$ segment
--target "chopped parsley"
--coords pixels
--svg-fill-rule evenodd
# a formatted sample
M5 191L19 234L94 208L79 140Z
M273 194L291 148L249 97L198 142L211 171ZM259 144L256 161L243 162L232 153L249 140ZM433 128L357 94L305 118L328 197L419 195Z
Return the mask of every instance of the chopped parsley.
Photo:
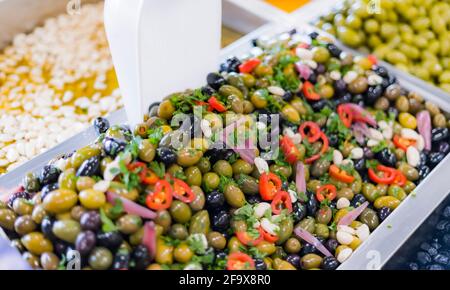
M365 162L366 168L376 169L377 165L378 167L379 162L377 160L373 159L374 160L366 160L366 164Z
M150 161L149 168L160 178L164 178L165 174L165 164L161 162L153 161L151 163Z
M108 232L112 232L117 231L117 228L111 219L108 218L104 210L105 209L100 208L100 217L102 224L102 228L103 232L107 233Z
M376 153L380 152L384 149L388 147L387 142L384 140L381 141L375 146L371 148L372 152Z
M154 145L157 145L163 137L164 136L163 131L161 127L158 127L154 128L149 128L147 132L149 141Z
M140 179L138 173L143 169L141 168L137 168L133 171L129 171L125 163L122 154L122 156L119 161L119 169L122 174L122 181L129 191L130 190L131 190L138 187L140 183Z
M118 216L122 213L124 212L123 204L121 199L117 198L114 201L115 204L114 205L110 210L110 213L114 216Z

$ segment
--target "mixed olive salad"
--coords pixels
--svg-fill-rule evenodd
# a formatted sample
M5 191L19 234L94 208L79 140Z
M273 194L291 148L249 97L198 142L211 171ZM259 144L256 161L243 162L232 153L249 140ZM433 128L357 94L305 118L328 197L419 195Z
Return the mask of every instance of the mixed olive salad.
M256 39L250 55L242 59L231 57L222 64L219 72L209 73L205 87L170 95L161 102L151 105L143 123L131 129L126 126L110 126L106 119L98 118L94 124L99 136L95 143L55 159L37 174L28 174L20 188L0 205L0 224L16 247L33 268L65 269L74 252L79 253L81 269L326 269L335 269L348 258L408 195L413 195L415 188L450 151L447 119L437 106L402 88L393 76L373 58L353 57L315 33L304 35L293 30L268 40ZM270 150L258 142L254 150L215 145L226 142L217 133L230 128L233 136L255 124L259 140L277 128L266 120L280 119L275 158L262 158ZM184 134L192 137L189 143L176 147L170 140ZM172 122L181 115L186 122ZM200 108L200 117L192 112Z

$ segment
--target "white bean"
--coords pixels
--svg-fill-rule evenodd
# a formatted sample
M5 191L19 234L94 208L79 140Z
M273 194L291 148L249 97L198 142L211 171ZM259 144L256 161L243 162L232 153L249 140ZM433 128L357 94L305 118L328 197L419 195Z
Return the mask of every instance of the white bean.
M333 153L333 163L337 165L341 165L343 160L343 156L341 152L338 150L334 150Z
M407 128L402 128L401 131L401 137L408 139L418 140L416 139L418 139L420 135L415 131L411 129Z
M261 221L261 227L267 232L272 235L276 235L279 230L279 226L273 223L268 219L266 218L262 218Z
M350 206L350 202L347 198L343 197L341 197L337 202L336 206L338 210L339 209L346 208Z
M341 263L345 262L351 255L353 252L354 251L350 248L346 248L340 251L338 257L337 255L337 260Z
M260 218L264 216L267 211L271 212L271 206L269 203L265 202L261 202L256 205L254 209L254 213L257 218Z
M363 157L364 153L362 148L358 147L354 148L353 148L350 153L350 158L353 159L361 159Z
M419 164L420 160L420 155L418 149L413 146L409 146L407 149L406 155L408 164L412 166L413 167L415 167Z
M381 132L373 128L369 128L369 134L371 138L372 139L380 141L382 141L384 138Z
M269 86L268 89L268 91L274 95L281 96L283 96L285 94L285 90L283 88L276 86Z
M370 233L369 227L365 224L363 224L356 229L356 234L361 241L364 241L369 237Z
M344 231L338 231L336 234L336 238L339 243L343 245L348 245L353 241L353 237L352 234L349 233Z

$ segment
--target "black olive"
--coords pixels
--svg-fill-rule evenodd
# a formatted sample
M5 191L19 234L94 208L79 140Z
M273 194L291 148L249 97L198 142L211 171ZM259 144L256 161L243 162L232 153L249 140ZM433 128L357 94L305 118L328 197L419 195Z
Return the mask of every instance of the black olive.
M350 93L346 93L344 94L339 98L334 100L333 102L336 107L340 105L341 104L347 103L351 102L352 98L352 95Z
M351 206L356 208L357 207L364 203L366 201L366 197L365 199L364 195L360 194L356 194L351 201Z
M354 167L359 173L365 171L366 168L365 163L365 159L363 158L359 158L361 159L354 160Z
M324 246L333 254L334 254L336 249L339 245L339 242L335 239L331 239L331 238L326 241L325 240Z
M56 167L52 165L47 165L45 166L44 166L39 175L39 181L42 187L43 186L52 183L57 182L59 176L61 172L61 170Z
M306 204L307 214L309 216L315 216L315 214L317 211L319 206L318 202L315 197L313 193L309 193L308 198L308 200Z
M159 160L163 162L166 166L168 166L176 162L177 158L177 156L174 150L170 148L166 147L159 147L157 150L157 156Z
M254 259L255 267L256 270L267 270L267 268L266 264L263 259L259 258L255 258L257 259Z
M384 148L383 150L377 153L376 154L375 156L383 165L391 167L395 167L396 165L397 159L395 155L396 154L391 153L389 149L388 148Z
M248 203L254 205L252 204L256 204L262 202L262 200L260 196L258 195L250 195L246 197L246 199Z
M209 209L216 209L222 207L225 202L225 199L224 194L216 190L214 190L206 196L206 207Z
M117 250L123 242L123 238L119 232L99 232L97 235L97 241L99 245L107 248L113 251Z
M225 147L221 147L221 145L216 145L218 146L213 146L211 149L207 150L204 154L205 157L209 157L211 164L213 164L220 160L228 160L234 153L234 151L230 149L226 149Z
M150 254L149 251L146 246L142 245L138 245L134 250L132 254L132 259L134 263L134 268L139 270L143 270L147 268L150 264L152 259Z
M314 84L317 82L317 74L315 73L311 73L308 79L308 81Z
M448 142L444 141L443 141L438 144L437 149L436 151L438 152L442 152L444 154L448 154L450 151L450 144Z
M334 133L331 133L329 134L328 135L329 146L331 147L337 147L338 145L339 139L338 135Z
M390 208L386 207L382 207L379 211L378 214L380 221L383 221L391 214L392 210Z
M430 172L431 171L430 167L429 167L426 165L422 165L418 167L419 175L419 180L422 180L426 178Z
M53 228L54 220L48 217L44 217L41 223L41 231L46 238L52 241L56 240L56 238L53 233L52 228Z
M335 94L341 96L347 93L347 85L343 79L338 79L340 80L335 81L334 86Z
M293 204L293 213L292 211L293 217L295 222L298 222L305 218L306 216L307 211L304 205L298 202Z
M157 116L157 112L160 104L162 102L154 102L151 104L150 105L148 109L148 113L150 117L152 117Z
M431 258L429 254L425 252L421 251L420 250L417 254L417 260L420 264L425 265L431 262Z
M372 150L368 147L364 147L363 150L364 154L364 158L368 159L372 159L374 158L374 154Z
M108 130L110 126L109 122L106 118L100 117L99 117L94 120L94 128L97 134L99 135L104 133Z
M336 58L339 58L342 52L343 51L336 46L336 45L329 43L328 45L327 43L327 48L332 56Z
M367 91L364 99L366 104L369 105L373 105L376 101L382 94L383 93L383 89L382 86L378 85L376 86L370 86Z
M375 67L373 71L378 75L384 78L388 76L388 71L385 67L381 66L376 66L378 67Z
M381 86L385 89L390 86L389 79L387 78L383 78L382 81Z
M431 132L432 136L432 141L433 143L443 141L447 139L449 135L449 131L448 128L433 128Z
M88 211L84 213L83 213L80 218L80 224L82 229L85 230L97 231L100 228L101 224L101 219L100 214L96 211Z
M397 82L397 78L393 75L389 75L388 77L389 83L389 85L395 84Z
M42 187L41 194L41 200L43 201L46 195L52 191L53 191L59 188L59 184L57 183L50 183L52 184L48 184Z
M288 102L292 100L293 96L292 92L288 91L282 96L282 99L287 102Z
M58 257L62 258L64 256L65 259L66 257L66 255L69 248L69 246L66 242L59 240L55 240L53 243L54 251L58 256Z
M23 198L28 200L31 199L31 195L27 192L23 191L13 193L8 199L8 201L7 203L10 208L12 208L14 200L18 198Z
M389 115L391 115L395 118L393 119L397 119L399 112L397 108L390 106L387 111L388 116Z
M318 64L316 69L315 70L316 73L320 75L325 73L326 69L324 65L322 64Z
M315 101L310 103L310 104L312 108L315 112L320 112L324 107L328 105L329 107L329 101L325 99L320 99L322 100Z
M239 72L239 66L241 65L241 61L236 57L229 57L225 62L220 65L220 72L224 72L223 71L230 73L231 72Z
M230 225L231 216L230 215L226 210L222 210L212 215L212 226L214 230L220 231L224 231L228 229Z
M286 261L288 262L296 268L300 268L300 261L301 259L299 255L295 254L290 254L286 257Z
M426 165L428 161L428 156L429 152L424 150L419 153L420 157L420 160L418 166L419 167L423 165Z
M204 86L201 88L201 92L205 95L208 96L212 96L215 92L215 91L212 87L208 86Z
M226 80L220 74L216 73L209 73L207 76L207 84L213 88L213 89L218 90L222 85L226 84Z
M98 175L100 172L100 161L101 157L99 156L94 156L84 161L78 169L76 175L77 176L91 176Z
M318 33L314 31L315 32L311 32L308 36L312 39L316 39L319 35L319 33Z
M360 106L364 106L364 99L363 95L359 94L352 96L352 100L351 102L356 104Z
M125 141L110 137L105 137L102 142L103 148L106 154L112 157L114 157L119 153L125 150L127 144Z
M305 242L303 245L303 246L300 251L300 256L302 256L313 253L318 253L318 250L312 244Z
M433 168L445 158L445 154L441 152L431 152L429 155L429 157L427 165Z
M335 270L340 264L335 257L331 256L326 256L328 257L324 257L322 261L322 267L320 267L324 270Z
M115 255L112 268L114 270L125 270L129 269L130 255L128 252L129 251L123 251L119 250Z
M253 47L258 47L258 40L259 39L255 38L251 40L251 43Z

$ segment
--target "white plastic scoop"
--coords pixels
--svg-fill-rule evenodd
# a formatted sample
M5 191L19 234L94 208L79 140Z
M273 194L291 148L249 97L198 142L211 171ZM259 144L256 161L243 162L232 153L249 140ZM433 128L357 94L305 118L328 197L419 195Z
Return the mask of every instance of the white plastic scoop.
M205 81L206 74L217 69L219 59L221 31L221 0L171 0L167 1L157 0L106 0L104 13L106 31L125 107L130 125L134 125L142 121L143 114L147 111L150 104L160 100L171 93L201 86Z

